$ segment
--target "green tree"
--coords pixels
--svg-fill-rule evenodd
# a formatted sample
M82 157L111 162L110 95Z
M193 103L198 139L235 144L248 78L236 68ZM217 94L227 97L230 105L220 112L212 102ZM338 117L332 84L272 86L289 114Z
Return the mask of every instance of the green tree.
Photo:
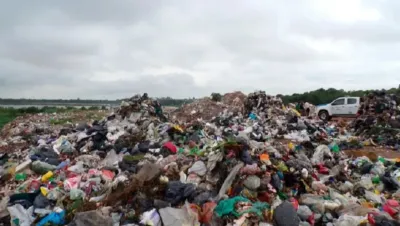
M216 102L220 102L222 99L222 95L219 93L212 93L211 95L211 99Z

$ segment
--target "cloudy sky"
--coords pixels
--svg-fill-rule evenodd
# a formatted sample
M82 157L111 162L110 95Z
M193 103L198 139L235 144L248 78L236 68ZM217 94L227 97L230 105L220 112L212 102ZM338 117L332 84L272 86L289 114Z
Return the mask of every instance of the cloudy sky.
M150 96L193 97L205 96L215 91L223 93L238 90L249 92L262 89L271 94L302 92L324 87L342 88L347 90L398 87L400 81L400 0L234 0L150 0L93 0L77 1L55 0L27 1L15 0L2 2L0 10L0 97L21 98L78 98L112 99L130 96L135 93L148 92Z

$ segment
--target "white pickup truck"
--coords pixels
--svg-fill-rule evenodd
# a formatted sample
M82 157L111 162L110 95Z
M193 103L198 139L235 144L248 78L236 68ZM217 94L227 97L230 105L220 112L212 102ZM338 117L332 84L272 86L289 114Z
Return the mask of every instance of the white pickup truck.
M340 97L328 104L318 105L316 108L316 112L321 120L328 120L332 117L339 116L343 116L347 117L352 116L356 116L359 108L360 106L360 97Z

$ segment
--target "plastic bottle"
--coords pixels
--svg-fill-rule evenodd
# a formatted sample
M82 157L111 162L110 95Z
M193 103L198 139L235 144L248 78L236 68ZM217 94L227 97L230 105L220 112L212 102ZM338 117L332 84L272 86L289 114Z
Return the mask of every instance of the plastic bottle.
M68 159L64 161L59 164L56 168L57 170L62 169L68 166L70 162Z
M46 182L54 175L52 171L48 171L45 175L43 175L41 180L43 181L41 182Z

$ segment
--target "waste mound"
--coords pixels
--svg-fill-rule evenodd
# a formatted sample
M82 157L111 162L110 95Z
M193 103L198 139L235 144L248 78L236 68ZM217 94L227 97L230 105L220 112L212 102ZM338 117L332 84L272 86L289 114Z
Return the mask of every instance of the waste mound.
M25 145L21 150L0 152L0 177L2 195L0 203L0 222L5 225L156 225L275 225L279 226L300 225L398 225L400 206L400 159L367 156L349 157L343 150L344 144L354 135L349 131L339 131L337 124L304 117L291 106L285 106L278 97L269 96L262 92L255 92L243 99L240 93L225 95L221 103L205 98L184 106L170 117L165 115L159 103L145 95L137 95L123 102L119 108L102 119L83 123L76 123L54 130L46 127L41 130L34 129L27 131L29 142L18 132L9 134L3 145L23 140ZM14 124L13 129L22 131L26 127L22 124ZM242 113L237 110L243 105ZM35 129L38 124L31 122Z
M361 104L358 112L359 116L350 126L356 136L363 140L363 142L369 145L380 146L396 150L400 150L400 109L398 105L400 98L393 94L388 94L384 91L375 91L361 98Z

